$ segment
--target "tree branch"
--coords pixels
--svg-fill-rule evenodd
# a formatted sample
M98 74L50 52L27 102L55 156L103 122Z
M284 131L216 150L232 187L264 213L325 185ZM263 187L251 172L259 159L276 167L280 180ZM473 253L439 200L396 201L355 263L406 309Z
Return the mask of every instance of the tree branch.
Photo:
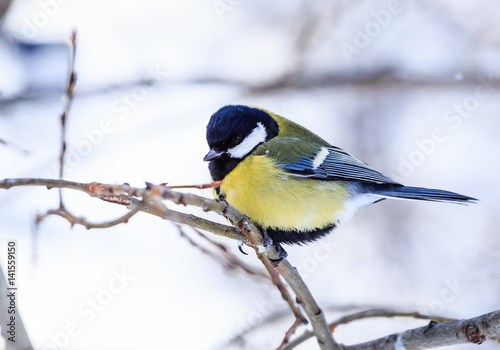
M82 191L92 196L106 201L124 205L128 205L140 202L137 197L141 198L148 207L139 207L143 211L175 222L187 224L195 221L197 227L229 237L238 239L253 247L257 255L268 271L272 280L296 317L294 325L289 329L295 331L297 320L307 324L307 319L295 304L279 277L278 271L292 289L311 322L313 328L318 339L321 349L338 349L338 345L334 341L323 314L296 269L292 267L286 259L279 264L276 270L270 259L276 260L280 259L280 254L275 247L267 242L262 234L248 218L229 204L198 196L193 194L177 192L164 186L158 186L148 183L145 188L132 187L127 184L119 185L114 185L98 183L81 183L63 180L45 179L5 179L0 182L0 188L7 189L20 186L44 186L48 188L67 188ZM199 207L205 211L213 211L228 218L237 227L230 230L219 224L214 225L218 230L212 230L213 222L191 216L167 209L161 200L167 200L180 205L191 205ZM67 219L67 215L57 212L49 213L59 215ZM83 220L76 220L71 216L74 223L82 224Z
M57 188L63 188L76 190L84 192L93 197L98 197L102 200L109 202L128 206L133 203L140 203L141 201L136 198L131 197L124 193L124 189L120 189L121 185L107 185L96 183L82 183L64 180L33 178L21 178L17 179L5 179L0 182L0 189L9 189L13 187L26 186L42 186L48 189ZM245 241L245 237L239 230L234 227L217 223L189 214L185 214L174 210L166 209L161 213L153 211L148 205L139 210L147 213L155 215L167 220L188 225L197 228L209 231L215 234L236 240ZM119 188L120 194L112 192L114 187ZM179 197L186 194L179 193Z
M432 321L426 326L390 335L383 338L360 344L347 346L343 346L343 350L418 350L458 344L470 343L481 344L487 339L500 336L500 310L473 318L464 320L460 320L444 323L437 323Z
M314 334L317 338L318 343L322 349L339 349L339 345L334 340L328 327L322 326L326 324L326 319L324 314L316 302L305 283L294 267L286 260L283 260L277 268L280 273L290 286L296 295L299 303L304 309L311 322Z
M454 321L457 319L421 314L417 312L404 312L386 309L371 309L344 316L330 323L329 327L332 332L336 329L337 326L349 323L358 320L377 317L409 317L419 319L430 320L441 323ZM282 350L287 350L292 349L315 335L312 331L305 331L302 335L296 338L291 342Z

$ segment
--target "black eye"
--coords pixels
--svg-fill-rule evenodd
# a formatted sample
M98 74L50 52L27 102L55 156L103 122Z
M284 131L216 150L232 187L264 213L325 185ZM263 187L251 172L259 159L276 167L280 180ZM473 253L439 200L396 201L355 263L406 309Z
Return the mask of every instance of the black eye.
M241 142L241 138L242 137L238 136L234 138L232 143L234 144L232 145L236 145L240 143Z

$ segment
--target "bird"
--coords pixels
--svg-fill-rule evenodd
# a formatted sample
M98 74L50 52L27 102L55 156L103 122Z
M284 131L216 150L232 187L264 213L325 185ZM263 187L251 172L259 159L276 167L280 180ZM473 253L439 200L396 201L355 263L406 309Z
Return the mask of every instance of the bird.
M306 244L314 241L332 231L336 226L352 217L357 209L389 198L466 204L476 202L475 198L444 190L405 186L391 179L338 147L332 145L303 126L265 109L240 105L225 105L212 115L206 128L206 139L210 149L203 160L207 162L212 181L221 181L221 185L214 190L215 199L226 201L244 214L280 248L282 244Z

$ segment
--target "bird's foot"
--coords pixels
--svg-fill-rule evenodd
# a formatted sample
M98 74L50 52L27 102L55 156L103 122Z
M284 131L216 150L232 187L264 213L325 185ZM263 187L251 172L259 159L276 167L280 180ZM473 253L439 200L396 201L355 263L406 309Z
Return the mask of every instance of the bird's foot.
M274 243L275 247L279 254L279 258L277 259L271 259L270 257L270 260L274 267L275 267L282 261L287 258L288 254L287 253L282 246L278 243Z

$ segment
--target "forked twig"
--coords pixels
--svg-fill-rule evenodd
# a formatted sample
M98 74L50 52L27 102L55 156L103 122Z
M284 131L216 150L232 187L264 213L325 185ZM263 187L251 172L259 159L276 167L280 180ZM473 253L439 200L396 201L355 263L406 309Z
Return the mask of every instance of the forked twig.
M50 215L54 215L59 216L65 219L73 226L77 224L83 226L88 229L100 229L109 228L123 223L127 223L135 214L142 210L143 204L139 200L139 203L136 203L131 206L130 211L115 219L98 223L94 223L90 222L84 217L78 217L69 212L64 206L57 209L48 210L45 214L41 214L37 215L36 220L36 224L39 225L46 217Z

